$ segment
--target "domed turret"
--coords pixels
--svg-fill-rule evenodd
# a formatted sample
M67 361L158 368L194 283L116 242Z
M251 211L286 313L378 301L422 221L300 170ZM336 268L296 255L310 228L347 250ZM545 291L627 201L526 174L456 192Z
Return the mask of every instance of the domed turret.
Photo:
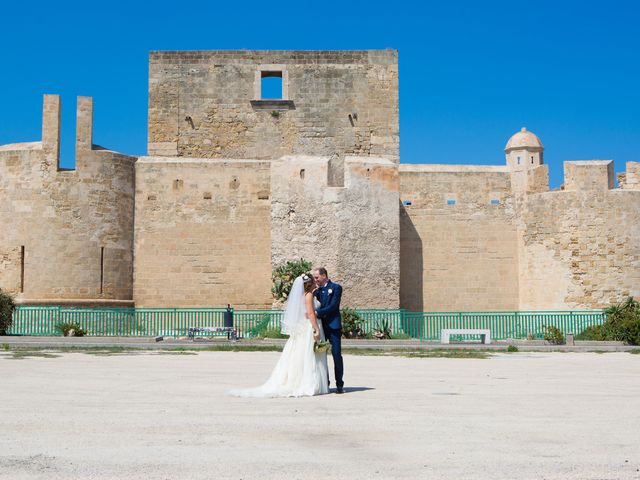
M520 131L513 135L506 144L505 151L507 164L514 170L525 170L533 168L543 164L543 155L544 147L537 135L523 127Z

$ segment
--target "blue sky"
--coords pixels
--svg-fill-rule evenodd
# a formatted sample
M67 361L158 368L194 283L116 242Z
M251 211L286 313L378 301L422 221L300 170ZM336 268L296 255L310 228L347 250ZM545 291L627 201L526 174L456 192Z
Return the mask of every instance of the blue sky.
M75 96L94 96L94 143L127 153L146 154L147 64L149 50L230 49L358 49L395 48L399 50L401 159L402 163L502 164L505 141L523 125L540 136L545 146L545 160L550 166L552 187L562 183L562 161L573 159L614 159L616 171L623 171L625 161L640 159L640 7L631 1L586 2L569 1L505 2L363 2L207 2L203 1L138 3L117 0L110 2L13 2L2 4L0 87L0 144L40 140L42 93L61 93L63 105L63 166L73 163Z

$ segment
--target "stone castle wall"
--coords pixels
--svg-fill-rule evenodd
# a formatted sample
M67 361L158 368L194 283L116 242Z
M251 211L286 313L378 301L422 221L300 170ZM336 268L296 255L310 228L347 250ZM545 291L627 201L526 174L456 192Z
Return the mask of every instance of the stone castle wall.
M230 303L237 308L263 308L271 305L271 240L270 163L263 161L218 160L158 157L141 157L136 164L136 203L134 296L138 307L220 307Z
M402 307L414 311L485 311L518 309L518 256L515 206L511 191L509 167L437 165L400 165L400 196L403 203L400 219L400 247L401 251L400 294Z
M272 163L272 265L280 265L289 260L304 258L327 268L331 279L344 287L343 305L364 308L399 308L399 253L399 184L397 164L381 158L347 156L345 163L345 187L328 187L329 157L287 157Z
M79 97L77 115L76 170L59 170L60 101L58 96L48 94L43 101L43 141L0 147L0 235L0 286L12 293L22 302L52 299L61 301L78 300L132 300L134 177L133 165L136 158L106 150L92 144L92 103L89 97Z
M640 188L613 189L613 161L581 161L577 162L565 162L565 190L534 194L526 197L521 213L520 226L520 308L527 309L600 308L614 302L619 302L630 296L640 297ZM633 172L635 165L629 161L627 173Z
M79 96L77 113L76 170L59 169L60 103L57 95L44 96L42 141L0 146L0 264L0 287L16 294L22 303L134 303L140 307L203 307L270 308L272 268L301 257L328 268L331 278L344 285L344 306L367 308L403 308L414 311L474 311L532 309L599 308L630 295L640 296L640 162L629 162L615 189L612 161L566 161L564 189L550 192L542 144L535 135L523 129L509 151L526 159L539 153L531 163L499 166L399 165L397 51L334 52L244 51L152 52L150 56L149 101L149 156L134 158L92 144L92 100ZM261 99L260 84L263 73L282 75L283 99Z
M136 204L134 296L138 307L174 306L183 307L225 306L229 302L237 308L270 308L273 301L270 294L272 268L289 260L304 258L327 267L333 279L345 287L344 306L399 307L398 183L397 166L388 160L347 158L347 173L345 187L328 187L328 157L286 157L278 161L218 160L160 157L141 157L136 164ZM375 285L385 285L385 290L371 289L372 277Z

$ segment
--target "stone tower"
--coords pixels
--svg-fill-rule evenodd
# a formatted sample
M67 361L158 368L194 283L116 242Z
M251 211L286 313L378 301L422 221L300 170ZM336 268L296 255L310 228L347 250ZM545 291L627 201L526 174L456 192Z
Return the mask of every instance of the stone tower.
M544 148L539 138L532 132L523 127L520 131L513 135L509 140L505 148L506 160L508 166L514 171L522 171L532 169L544 164L543 159L543 154Z

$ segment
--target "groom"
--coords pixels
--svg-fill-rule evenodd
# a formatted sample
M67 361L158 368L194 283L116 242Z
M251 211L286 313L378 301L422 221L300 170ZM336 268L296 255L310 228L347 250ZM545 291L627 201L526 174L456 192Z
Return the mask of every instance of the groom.
M315 291L315 296L320 303L320 307L316 310L316 316L321 320L326 339L331 343L332 355L334 363L335 380L338 394L343 394L343 361L341 351L341 342L342 328L340 312L340 304L342 292L342 286L329 280L327 270L323 267L318 267L313 271L313 275L317 288Z

